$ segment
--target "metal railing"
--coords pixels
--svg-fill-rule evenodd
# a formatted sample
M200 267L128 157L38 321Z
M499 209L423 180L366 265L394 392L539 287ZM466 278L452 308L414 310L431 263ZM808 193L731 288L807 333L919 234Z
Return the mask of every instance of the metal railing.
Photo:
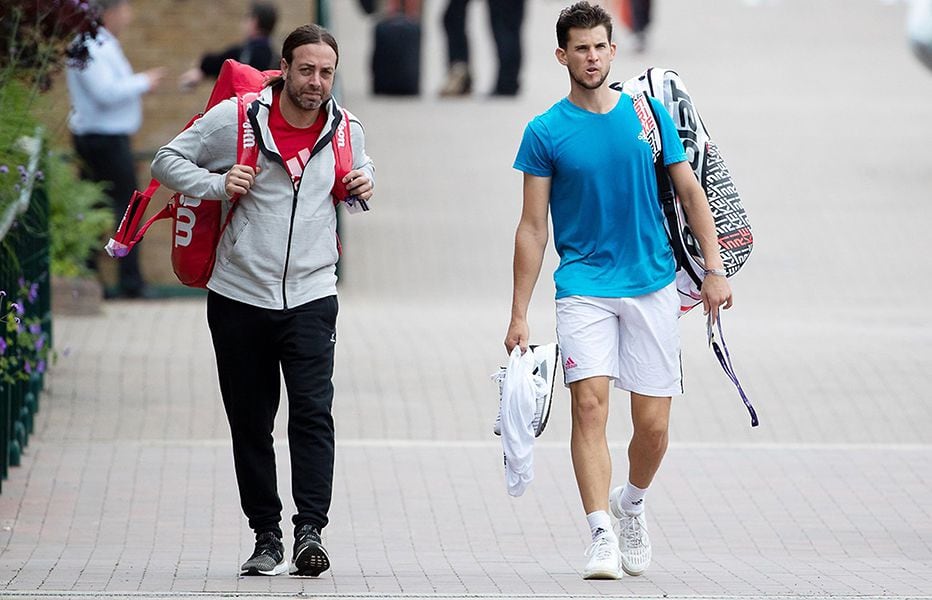
M52 333L49 236L49 202L43 183L36 180L42 147L40 130L36 134L30 156L25 185L18 198L0 216L0 290L6 291L7 299L17 299L19 324L32 323L39 327L43 338L42 346L50 347ZM3 353L20 353L20 360L0 374L0 492L11 466L19 466L23 452L34 429L34 417L39 408L39 398L44 386L44 366L25 366L29 349L4 344ZM3 322L3 333L6 333L7 322Z

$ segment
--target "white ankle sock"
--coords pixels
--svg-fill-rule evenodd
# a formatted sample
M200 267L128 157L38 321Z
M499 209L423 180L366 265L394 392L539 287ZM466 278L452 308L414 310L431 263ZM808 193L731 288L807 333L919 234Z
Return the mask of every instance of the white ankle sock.
M639 488L628 482L623 489L620 498L620 503L622 510L629 514L635 515L643 512L644 508L644 500L647 490Z
M615 536L611 526L611 521L609 515L606 511L595 511L586 515L587 520L590 528L591 535L593 540L605 535Z

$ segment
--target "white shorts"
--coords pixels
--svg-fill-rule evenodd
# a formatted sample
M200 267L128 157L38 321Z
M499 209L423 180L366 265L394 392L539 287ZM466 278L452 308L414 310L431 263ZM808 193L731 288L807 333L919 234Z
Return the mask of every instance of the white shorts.
M678 293L674 284L660 290L635 298L604 298L584 296L573 296L557 299L556 304L557 337L562 357L566 384L597 376L610 376L618 388L644 395L666 397L683 393L678 320L680 308Z

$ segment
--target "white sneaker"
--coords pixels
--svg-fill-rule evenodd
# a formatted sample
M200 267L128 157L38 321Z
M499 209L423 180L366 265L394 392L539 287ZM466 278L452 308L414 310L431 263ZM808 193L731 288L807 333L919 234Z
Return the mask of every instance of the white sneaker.
M548 423L550 412L555 381L555 376L559 351L556 343L529 347L535 359L536 365L532 375L537 375L544 379L547 394L537 396L534 416L531 423L535 437L539 437ZM499 411L493 426L493 433L501 436L501 395L506 368L502 367L492 375L491 379L499 385Z
M583 579L606 579L617 580L623 576L620 568L621 560L617 541L608 535L602 535L595 539L587 550L585 554L589 559L583 573Z
M636 576L641 575L649 566L651 562L652 552L646 521L646 513L631 514L626 512L621 508L620 499L622 488L618 486L610 495L609 502L611 514L618 520L616 530L621 558L622 568L629 575Z

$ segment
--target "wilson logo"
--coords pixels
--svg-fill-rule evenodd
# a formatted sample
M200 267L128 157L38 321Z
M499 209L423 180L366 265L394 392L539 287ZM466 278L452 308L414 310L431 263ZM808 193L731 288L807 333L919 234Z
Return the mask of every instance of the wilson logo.
M201 199L182 197L179 198L179 203L175 210L175 216L174 247L185 247L189 246L192 240L193 232L196 222L196 215L192 208L200 205Z
M248 119L243 122L243 129L242 133L243 147L248 148L254 147L256 143L255 135L251 124Z
M346 120L344 119L338 127L336 135L337 135L337 144L339 148L344 148L346 145Z

